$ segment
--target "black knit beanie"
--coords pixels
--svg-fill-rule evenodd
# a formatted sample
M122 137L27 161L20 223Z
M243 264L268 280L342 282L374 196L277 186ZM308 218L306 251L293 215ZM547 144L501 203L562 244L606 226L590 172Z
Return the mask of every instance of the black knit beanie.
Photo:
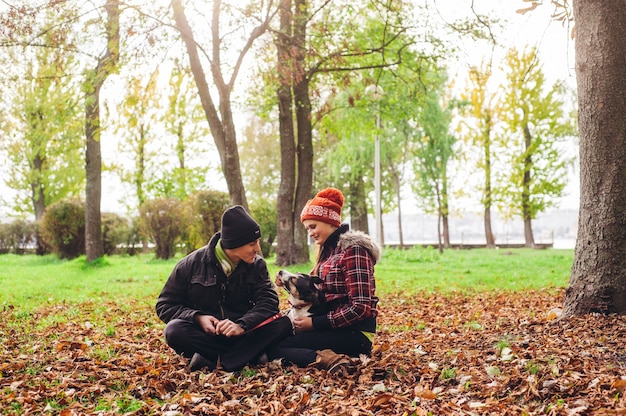
M231 249L240 247L261 238L261 232L259 224L248 214L242 206L236 205L226 210L222 215L221 238L221 244L223 249Z

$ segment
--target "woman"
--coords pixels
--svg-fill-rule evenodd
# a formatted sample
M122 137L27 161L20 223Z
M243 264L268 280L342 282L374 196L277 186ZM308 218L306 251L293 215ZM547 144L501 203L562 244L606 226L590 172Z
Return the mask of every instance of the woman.
M356 367L350 357L357 357L361 354L370 355L372 348L372 343L376 329L377 304L379 299L375 296L374 264L380 259L381 250L369 235L361 232L349 230L348 224L341 224L341 211L344 201L343 193L335 188L326 188L318 193L313 200L308 201L301 214L301 221L318 246L318 255L311 274L319 276L323 281L321 289L324 293L328 312L324 314L295 319L293 323L295 335L287 338L270 349L267 356L271 359L282 358L301 367L312 365L336 373L342 371L352 372ZM281 286L282 282L277 277L276 284Z

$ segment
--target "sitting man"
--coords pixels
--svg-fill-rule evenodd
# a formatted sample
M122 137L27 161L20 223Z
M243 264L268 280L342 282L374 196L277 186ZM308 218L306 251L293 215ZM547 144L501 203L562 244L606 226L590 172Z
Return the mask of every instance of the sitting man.
M266 263L259 254L261 232L259 224L239 205L226 210L222 216L221 232L217 232L207 245L191 253L179 261L171 273L160 294L156 304L156 314L166 325L164 332L167 344L178 353L190 359L189 368L192 372L206 367L213 371L219 364L225 371L238 371L249 363L259 360L266 349L287 336L293 330L289 318L280 316L278 295L270 278Z

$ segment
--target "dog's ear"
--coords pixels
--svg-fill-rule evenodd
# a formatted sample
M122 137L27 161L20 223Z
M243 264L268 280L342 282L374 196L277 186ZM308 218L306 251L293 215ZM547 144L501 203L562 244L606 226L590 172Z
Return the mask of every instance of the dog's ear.
M319 287L323 282L323 281L320 277L316 276L311 276L313 284L319 289L321 288Z

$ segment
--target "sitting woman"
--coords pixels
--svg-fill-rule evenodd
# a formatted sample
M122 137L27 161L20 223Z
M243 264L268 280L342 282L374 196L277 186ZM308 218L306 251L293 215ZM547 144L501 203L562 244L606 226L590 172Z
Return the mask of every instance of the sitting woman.
M361 354L370 355L372 350L372 342L375 335L378 299L375 295L374 265L380 259L381 250L369 235L362 232L349 230L348 224L341 224L341 211L344 201L343 193L335 188L326 188L318 193L313 200L308 201L301 214L301 221L318 246L318 255L311 274L319 276L323 281L321 289L325 294L327 314L297 318L293 321L294 335L282 340L268 351L268 359L282 358L301 367L312 366L327 370L331 373L353 372L356 367L351 357L357 357ZM282 286L282 282L278 277L275 284Z

